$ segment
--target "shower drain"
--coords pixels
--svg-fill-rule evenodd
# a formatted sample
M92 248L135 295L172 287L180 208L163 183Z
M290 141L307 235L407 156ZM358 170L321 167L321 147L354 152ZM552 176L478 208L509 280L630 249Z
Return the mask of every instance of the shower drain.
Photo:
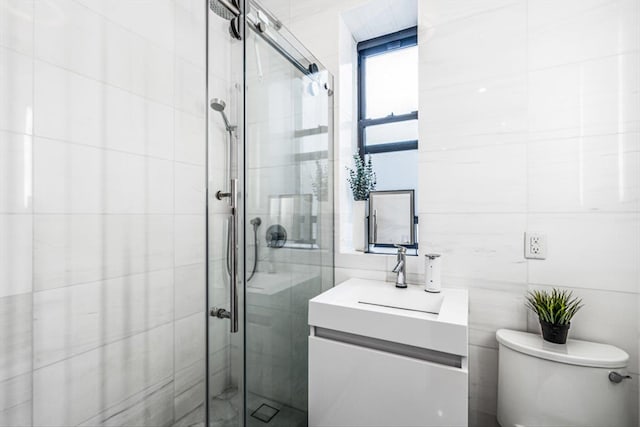
M279 410L275 408L263 403L263 404L251 414L251 416L265 423L268 423L278 414Z

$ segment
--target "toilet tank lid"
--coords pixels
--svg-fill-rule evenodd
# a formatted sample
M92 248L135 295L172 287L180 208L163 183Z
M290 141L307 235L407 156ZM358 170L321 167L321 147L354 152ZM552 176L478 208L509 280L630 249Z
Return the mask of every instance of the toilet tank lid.
M566 344L556 344L544 341L541 335L518 331L501 329L496 332L496 337L499 343L516 351L536 357L567 364L600 368L623 368L627 366L629 355L624 351L614 346L610 345L578 340L568 339Z

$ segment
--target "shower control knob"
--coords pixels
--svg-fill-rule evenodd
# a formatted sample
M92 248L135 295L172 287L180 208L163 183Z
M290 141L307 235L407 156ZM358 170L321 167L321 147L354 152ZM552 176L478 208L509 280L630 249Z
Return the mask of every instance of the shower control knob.
M624 379L631 379L631 376L627 375L623 375L617 372L613 371L609 373L608 377L610 381L617 384L617 383L621 383Z
M230 312L226 309L214 307L210 309L210 316L213 317L222 318L220 319L226 318L230 318Z
M231 197L232 193L228 192L224 192L220 190L216 192L215 196L217 200L224 200L222 199L227 198Z

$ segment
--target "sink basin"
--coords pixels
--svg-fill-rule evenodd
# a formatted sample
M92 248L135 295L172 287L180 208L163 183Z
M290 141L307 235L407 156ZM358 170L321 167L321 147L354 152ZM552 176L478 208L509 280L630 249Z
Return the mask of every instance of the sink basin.
M309 325L320 328L388 341L465 357L468 353L468 297L466 289L444 289L438 294L427 293L422 286L410 285L404 289L396 288L393 283L364 279L351 278L309 301Z
M443 302L444 296L442 293L429 293L425 292L418 294L412 291L406 292L406 289L401 289L394 287L387 286L383 287L376 287L376 291L363 296L359 303L378 306L419 312L438 315Z

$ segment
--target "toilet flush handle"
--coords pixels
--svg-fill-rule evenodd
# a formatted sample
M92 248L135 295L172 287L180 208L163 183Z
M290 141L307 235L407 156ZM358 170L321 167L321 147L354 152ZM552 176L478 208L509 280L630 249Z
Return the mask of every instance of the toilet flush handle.
M610 381L617 384L617 383L621 383L624 379L631 379L631 376L627 375L623 375L617 372L613 371L609 373L608 377Z

